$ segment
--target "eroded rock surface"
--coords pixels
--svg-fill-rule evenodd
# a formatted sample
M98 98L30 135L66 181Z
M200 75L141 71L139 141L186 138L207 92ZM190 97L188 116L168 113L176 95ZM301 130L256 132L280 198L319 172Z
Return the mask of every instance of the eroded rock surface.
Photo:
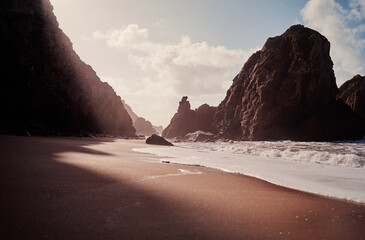
M363 133L358 118L341 99L335 100L338 91L333 70L333 63L329 54L330 44L326 38L317 32L301 25L294 25L280 36L269 38L261 50L252 55L245 64L240 72L235 78L232 85L229 89L225 98L218 107L213 123L210 129L222 138L242 140L280 140L284 139L297 140L333 140L361 138Z
M365 76L355 75L352 79L347 81L339 88L340 92L338 95L338 97L344 100L347 105L351 107L351 108L354 112L362 117L365 122Z
M208 131L212 122L212 120L216 110L216 107L212 107L206 104L201 105L198 109L192 110L187 96L184 96L180 102L179 101L179 106L177 112L171 120L169 125L162 131L162 136L168 138L185 138L186 134L194 132L198 130L204 131Z

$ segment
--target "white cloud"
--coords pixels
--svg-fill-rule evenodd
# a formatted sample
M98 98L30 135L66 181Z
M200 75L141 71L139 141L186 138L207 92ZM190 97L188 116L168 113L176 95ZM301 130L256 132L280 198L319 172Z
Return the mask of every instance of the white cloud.
M318 31L328 38L331 44L331 56L334 63L334 68L338 85L349 79L356 74L365 74L365 58L361 52L364 48L365 44L365 39L358 36L358 33L364 32L365 28L361 22L365 19L365 0L351 0L349 6L350 9L346 9L334 0L309 0L301 12L302 17L306 25Z
M142 68L153 84L163 85L165 91L168 90L179 95L209 95L223 93L227 90L227 78L231 73L232 67L242 66L249 56L256 49L246 52L239 49L232 50L222 46L211 46L206 42L194 42L187 36L183 36L179 43L160 43L149 40L148 30L135 24L131 24L120 29L103 32L98 31L93 33L93 38L104 40L108 46L116 48L123 51L129 51L129 60Z
M167 87L165 82L157 82L149 77L144 77L141 81L137 83L138 87L130 83L138 82L122 78L118 78L110 76L100 76L101 80L111 85L118 95L122 97L138 116L146 118L155 125L163 125L166 127L172 115L176 112L177 106L181 96L176 96L171 92L171 88Z
M147 29L141 29L135 24L131 24L126 27L119 29L110 30L105 33L99 31L93 32L93 38L98 39L105 39L108 46L113 47L121 48L134 49L143 48L149 46L143 46L148 42L148 38L149 38Z
M350 16L351 18L359 21L363 19L365 16L365 0L350 0L350 1L349 5L351 9L350 12Z
M228 49L223 46L212 46L205 42L193 42L189 36L183 36L177 43L164 43L152 41L149 36L149 31L135 24L131 24L118 29L111 30L104 32L98 31L93 33L92 39L103 40L109 47L117 49L128 55L128 60L140 68L143 77L139 79L129 79L110 77L101 77L102 81L107 81L115 90L132 108L139 116L146 117L154 124L162 124L166 126L177 109L181 97L187 95L191 100L191 105L197 107L204 103L216 105L223 99L227 90L231 84L233 78L239 71L250 55L259 49L252 49L245 51L238 49Z

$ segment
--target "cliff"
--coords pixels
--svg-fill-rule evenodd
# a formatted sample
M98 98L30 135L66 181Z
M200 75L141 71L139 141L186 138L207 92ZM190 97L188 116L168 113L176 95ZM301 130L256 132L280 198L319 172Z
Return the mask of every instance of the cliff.
M75 52L69 39L60 29L49 0L36 0L32 1L22 0L9 0L0 2L0 65L2 82L0 103L1 108L0 131L5 133L46 135L50 134L69 135L108 134L119 136L135 136L135 130L132 125L132 121L125 109L120 98L108 84L101 81L91 67L83 62Z
M134 123L133 125L135 128L138 135L150 136L154 134L158 134L156 130L152 124L151 123L151 122L141 117L138 117Z
M163 127L161 126L155 126L149 121L142 117L139 117L132 109L128 104L126 104L124 100L122 100L123 104L124 104L125 108L130 116L132 120L133 124L133 126L136 130L136 134L139 135L150 136L153 134L161 134L163 130Z
M339 88L340 91L337 97L343 99L346 104L351 107L352 110L357 114L362 117L363 121L364 124L365 122L365 76L356 75L351 79L347 81Z
M222 138L241 140L308 140L321 141L363 138L363 131L359 119L347 105L340 99L335 99L338 91L333 70L333 64L329 54L330 44L326 38L317 32L301 25L296 25L289 28L284 34L273 38L269 38L261 50L252 55L245 64L239 74L234 78L232 86L228 90L225 98L218 107L215 117L210 129Z

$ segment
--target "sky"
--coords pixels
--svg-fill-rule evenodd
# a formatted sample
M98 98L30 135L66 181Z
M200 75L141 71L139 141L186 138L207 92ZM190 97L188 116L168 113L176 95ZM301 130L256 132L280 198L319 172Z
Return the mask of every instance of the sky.
M256 51L260 50L268 38L280 35L293 24L302 24L318 31L329 39L331 46L331 54L338 86L358 73L365 76L365 0L276 0L133 0L51 0L60 27L72 41L74 49L84 62L92 66L101 80L110 84L119 96L126 101L137 115L145 118L155 125L167 126L176 111L182 96L188 96L193 109L205 103L216 106L223 100L229 87L247 59Z

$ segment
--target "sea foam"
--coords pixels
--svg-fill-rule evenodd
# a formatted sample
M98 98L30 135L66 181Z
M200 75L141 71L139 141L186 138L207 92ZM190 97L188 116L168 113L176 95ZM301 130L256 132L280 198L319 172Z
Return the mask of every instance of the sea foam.
M176 147L160 147L156 146L144 148L136 148L135 151L150 153L161 156L161 161L166 160L176 163L199 165L218 169L229 172L239 173L259 178L282 186L322 195L345 199L361 202L365 202L365 140L360 141L348 142L298 142L288 141L266 142L230 142L196 143L187 142L181 143L176 143ZM164 157L170 157L165 160Z

